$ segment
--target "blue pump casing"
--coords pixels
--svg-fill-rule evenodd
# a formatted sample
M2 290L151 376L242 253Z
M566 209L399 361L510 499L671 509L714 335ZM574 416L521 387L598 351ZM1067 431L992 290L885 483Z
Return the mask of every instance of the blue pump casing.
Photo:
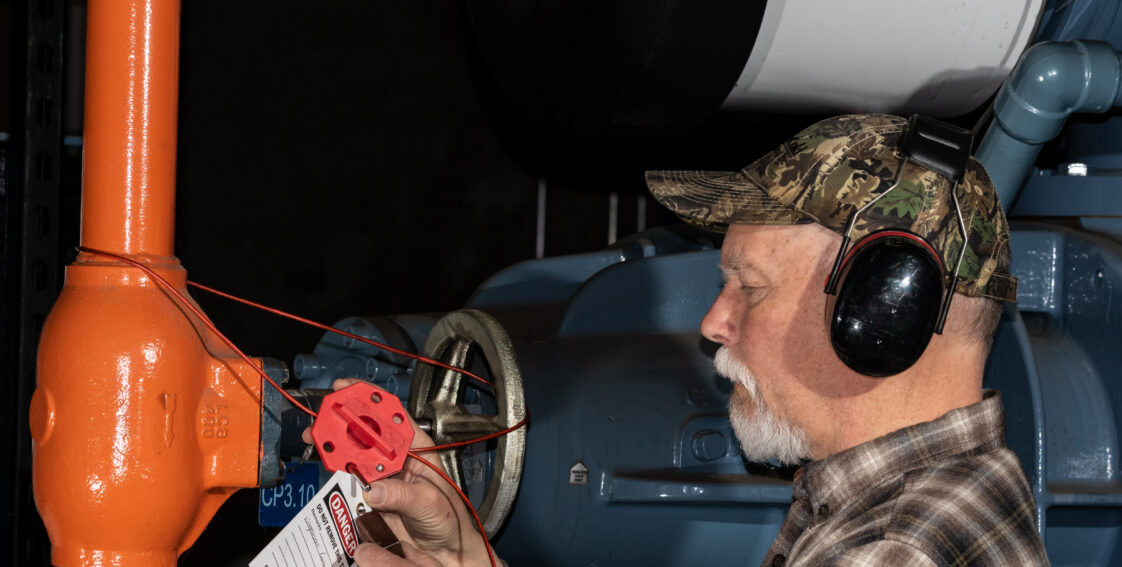
M523 262L497 274L482 285L465 307L482 310L497 318L512 339L532 416L520 489L509 519L494 540L500 556L515 565L758 565L778 531L791 498L790 471L743 460L729 423L726 406L730 385L712 372L713 347L699 336L697 326L721 286L716 236L665 228L644 232L601 252ZM1122 391L1122 187L1122 116L1086 122L1072 113L1109 111L1120 103L1122 29L1117 2L1049 2L1037 39L1066 42L1037 46L996 99L995 122L978 151L1011 214L1013 273L1020 279L1018 305L1005 310L986 369L985 386L1003 391L1007 442L1019 458L1035 493L1038 523L1053 565L1122 565L1122 482L1119 478ZM412 365L329 335L293 366L304 388L323 388L335 378L358 375L407 398ZM440 314L347 319L352 331L416 351ZM1085 168L1036 169L1032 166L1042 146L1059 133L1070 161ZM466 475L469 492L478 503L490 474ZM492 452L479 450L464 461L476 469L494 466ZM485 396L469 402L486 413Z
M737 565L758 563L778 531L790 500L790 471L744 462L729 424L726 406L730 385L712 371L713 346L699 336L696 327L721 286L717 243L656 228L604 252L526 262L495 275L479 289L467 306L491 313L510 334L523 374L527 404L532 410L522 485L509 520L495 541L500 555L514 564L555 565L678 565L682 564ZM1037 498L1039 522L1054 565L1113 565L1122 560L1118 537L1122 522L1122 485L1118 481L1118 413L1122 389L1112 371L1122 366L1119 344L1122 315L1122 245L1108 237L1042 223L1015 223L1012 238L1014 272L1020 278L1019 309L1006 309L986 372L986 385L1004 392L1008 444L1020 458ZM316 379L343 377L362 365L330 364ZM426 326L432 318L393 318ZM363 353L336 349L338 360ZM467 481L477 498L484 489ZM316 347L321 361L329 348ZM525 294L513 293L525 281Z

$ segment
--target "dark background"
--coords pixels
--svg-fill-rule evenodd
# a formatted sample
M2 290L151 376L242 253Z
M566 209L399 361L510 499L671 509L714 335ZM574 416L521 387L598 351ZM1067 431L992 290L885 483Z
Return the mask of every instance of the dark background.
M480 58L467 12L462 2L324 3L313 8L286 2L191 2L183 5L176 250L193 279L329 322L346 316L448 310L461 306L478 284L504 266L535 256L538 184L547 186L544 253L549 256L597 250L609 244L609 198L618 194L618 236L677 220L647 197L642 172L648 168L738 168L800 127L772 128L779 118L717 116L688 136L667 142L564 136L545 131L515 111L499 91ZM282 358L310 350L320 333L282 325L266 317L241 312L227 319L230 308L204 299L207 310L247 351ZM637 219L638 199L647 199L645 219Z
M459 1L291 2L188 0L182 5L176 251L191 279L327 323L352 316L453 310L461 306L480 283L501 268L536 256L539 186L547 188L543 254L550 256L600 249L610 243L609 204L614 192L618 204L617 237L676 220L645 195L644 169L738 169L815 118L716 114L687 134L668 140L636 135L616 139L555 134L536 125L504 97L481 58L465 4ZM84 2L0 0L0 82L0 131L10 135L0 145L11 169L22 163L19 140L25 130L23 100L34 73L26 74L27 46L24 23L47 5L59 7L47 17L62 28L56 73L62 82L58 113L67 144L58 148L59 172L52 282L61 287L62 267L73 258L79 227ZM20 376L9 366L3 374L11 411L5 417L6 439L17 439L5 472L5 537L17 565L44 565L49 548L31 500L26 407L34 382L27 352L17 353L10 335L3 344L8 361L24 360ZM207 314L247 353L286 361L313 348L322 333L196 293ZM240 491L222 510L180 565L244 565L275 533L256 524L256 491ZM12 205L16 193L0 193ZM6 290L5 302L21 300ZM9 221L26 224L15 211Z

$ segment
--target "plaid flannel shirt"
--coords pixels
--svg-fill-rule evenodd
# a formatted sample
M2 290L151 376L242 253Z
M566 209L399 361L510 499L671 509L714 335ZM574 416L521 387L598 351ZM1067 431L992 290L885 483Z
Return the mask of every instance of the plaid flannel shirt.
M910 426L804 466L794 480L792 505L779 534L762 563L764 567L792 566L1035 566L1049 563L1036 527L1034 498L1017 458L1005 445L1003 412L999 393L987 390L981 402L952 411L933 421Z

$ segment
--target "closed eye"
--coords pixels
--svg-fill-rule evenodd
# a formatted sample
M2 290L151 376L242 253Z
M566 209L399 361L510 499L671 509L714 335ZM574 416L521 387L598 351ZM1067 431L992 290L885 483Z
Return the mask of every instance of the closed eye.
M767 286L752 286L741 284L741 291L744 293L749 305L753 305L766 297L770 288Z

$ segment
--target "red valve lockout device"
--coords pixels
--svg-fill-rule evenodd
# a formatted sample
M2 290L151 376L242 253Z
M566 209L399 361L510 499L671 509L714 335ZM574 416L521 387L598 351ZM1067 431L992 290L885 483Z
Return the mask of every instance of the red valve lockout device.
M388 392L366 382L360 382L325 396L312 428L312 436L325 468L333 472L344 471L359 475L361 480L370 483L394 474L403 469L415 433L406 416L406 412L400 400Z

